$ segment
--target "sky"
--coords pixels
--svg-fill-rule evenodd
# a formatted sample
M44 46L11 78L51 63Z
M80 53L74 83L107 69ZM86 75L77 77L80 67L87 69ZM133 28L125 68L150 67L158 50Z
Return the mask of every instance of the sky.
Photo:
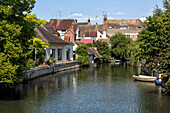
M92 24L99 23L97 24L102 24L103 22L103 15L106 14L108 19L135 19L137 18L142 20L142 21L147 17L152 15L152 11L155 6L157 5L162 8L162 0L36 0L36 3L34 9L33 9L31 14L36 14L38 19L44 19L48 21L53 18L54 19L77 19L79 23L80 22L87 22L88 18L90 18Z

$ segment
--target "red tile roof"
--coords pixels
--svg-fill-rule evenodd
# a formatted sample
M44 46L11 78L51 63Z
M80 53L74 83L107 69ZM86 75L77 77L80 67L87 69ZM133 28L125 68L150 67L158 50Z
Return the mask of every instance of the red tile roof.
M85 33L85 37L97 37L97 31L93 31L91 32L87 32Z
M81 40L84 44L91 43L93 44L94 39L81 39L80 42Z
M66 30L70 28L74 20L75 19L51 19L49 23L47 24L54 27L59 30Z
M74 34L77 34L74 32L69 28L65 33L65 34L69 31L70 31Z
M43 25L48 31L54 34L58 34L58 32L54 30L56 29L52 26L48 25Z

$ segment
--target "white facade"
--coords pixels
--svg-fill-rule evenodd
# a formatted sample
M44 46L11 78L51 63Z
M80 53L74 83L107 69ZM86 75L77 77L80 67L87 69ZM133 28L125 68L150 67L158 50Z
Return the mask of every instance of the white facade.
M45 61L46 61L51 57L53 56L56 60L56 64L58 62L68 61L73 60L73 45L69 45L59 44L53 44L55 45L50 45L49 48L46 48L46 54ZM59 50L61 52L62 50L61 59L59 59Z

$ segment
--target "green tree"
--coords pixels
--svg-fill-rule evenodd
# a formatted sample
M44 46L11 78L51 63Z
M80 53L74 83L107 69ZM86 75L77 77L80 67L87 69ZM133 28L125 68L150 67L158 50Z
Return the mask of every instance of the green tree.
M127 36L119 32L118 32L110 38L111 48L111 53L112 57L116 57L114 58L125 60L126 58L126 45L130 43L132 40L131 38L125 37Z
M110 62L110 58L111 56L110 52L110 48L107 42L101 41L99 41L99 40L95 42L93 46L96 47L97 47L97 49L99 53L102 57L103 62Z
M38 65L39 65L43 63L45 58L45 54L46 52L44 48L48 48L49 46L48 47L49 44L45 42L44 43L41 39L37 38L36 38L29 40L30 44L31 44L30 47L31 48L35 50L36 51L35 54L36 59L35 57L36 63ZM34 55L32 54L31 54L32 56ZM34 52L33 50L32 52Z
M22 81L23 77L23 70L29 58L31 53L29 49L30 43L28 42L36 33L34 30L35 24L36 23L31 21L33 20L28 20L27 14L29 14L33 8L35 3L35 0L8 0L1 0L0 3L0 55L2 59L0 61L0 83L3 84L8 84L8 86L12 86Z
M78 55L77 59L79 62L80 64L81 62L82 67L84 65L88 65L89 63L89 58L87 49L87 45L83 45L79 46L76 50L76 54Z
M158 7L158 5L156 5L156 6L153 10L153 14L159 16L161 16L163 13L162 9Z

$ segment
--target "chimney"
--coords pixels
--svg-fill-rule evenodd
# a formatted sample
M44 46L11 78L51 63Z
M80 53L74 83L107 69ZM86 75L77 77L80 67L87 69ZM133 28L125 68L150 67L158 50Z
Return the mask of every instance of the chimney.
M90 25L90 18L88 18L88 25Z
M77 19L75 19L75 23L77 23Z
M107 20L107 14L105 14L104 17L104 24Z

